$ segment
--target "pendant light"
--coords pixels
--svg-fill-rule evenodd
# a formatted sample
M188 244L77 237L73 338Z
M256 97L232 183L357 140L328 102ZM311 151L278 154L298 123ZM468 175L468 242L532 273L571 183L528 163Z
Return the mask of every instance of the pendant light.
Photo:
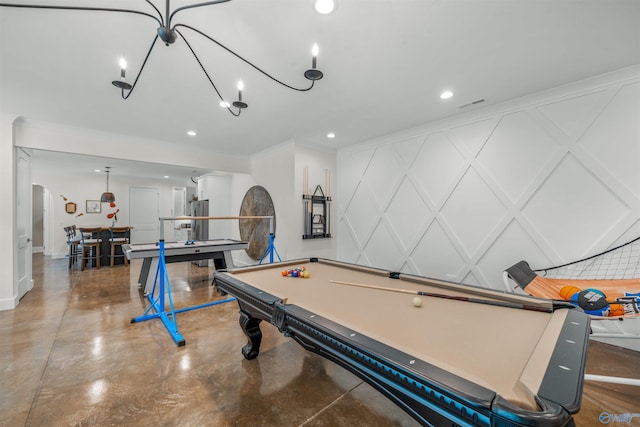
M115 202L115 197L113 193L109 192L109 179L110 167L105 167L105 168L107 176L107 183L106 192L102 193L100 200L101 203L111 203Z
M66 6L66 5L59 6L47 4L28 4L0 3L0 7L64 10L79 11L108 12L134 14L138 17L144 17L154 20L159 26L147 53L134 80L130 83L126 81L126 61L123 57L119 62L120 68L120 79L112 81L113 86L121 90L121 97L126 100L133 92L152 51L159 38L167 47L178 41L183 41L197 63L219 99L220 105L227 109L233 116L239 116L249 105L240 98L233 102L228 102L214 83L210 73L205 67L187 37L192 35L201 37L225 51L274 82L294 91L305 92L311 90L317 81L323 78L323 73L316 68L316 61L317 51L313 57L313 66L303 73L304 78L310 82L301 87L293 86L278 79L270 74L203 31L187 24L177 23L173 19L184 10L205 7L227 2L231 0L212 0L184 5L171 11L170 0L165 0L165 15L149 0L145 1L155 10L156 14L137 9L129 9L109 7ZM334 0L323 0L324 7L320 7L319 13L329 13L335 6ZM71 2L75 3L93 3L91 2ZM242 96L242 88L238 91ZM232 110L232 106L238 110ZM201 49L203 44L199 43Z

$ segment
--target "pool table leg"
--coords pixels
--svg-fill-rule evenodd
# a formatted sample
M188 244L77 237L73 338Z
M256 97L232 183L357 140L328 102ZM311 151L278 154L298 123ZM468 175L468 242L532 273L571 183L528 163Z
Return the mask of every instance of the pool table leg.
M242 349L242 353L246 360L250 360L255 359L258 355L262 337L262 334L259 326L262 320L253 317L245 311L240 310L240 317L239 322L242 329L248 340L247 344Z

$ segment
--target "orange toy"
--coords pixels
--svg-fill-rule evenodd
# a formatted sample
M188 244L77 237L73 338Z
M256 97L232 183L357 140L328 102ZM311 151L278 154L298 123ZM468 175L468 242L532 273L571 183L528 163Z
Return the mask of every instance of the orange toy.
M565 286L560 289L559 294L562 299L569 301L572 298L570 297L576 293L581 292L581 289L577 287L573 286Z
M607 315L612 316L623 316L625 313L624 305L622 304L610 304L609 314Z

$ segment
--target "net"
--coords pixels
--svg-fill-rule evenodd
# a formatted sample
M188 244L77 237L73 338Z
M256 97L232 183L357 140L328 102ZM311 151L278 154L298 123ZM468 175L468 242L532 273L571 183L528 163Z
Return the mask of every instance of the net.
M532 270L544 277L548 277L564 279L627 279L640 278L640 236L626 243L592 256L573 262L557 266Z

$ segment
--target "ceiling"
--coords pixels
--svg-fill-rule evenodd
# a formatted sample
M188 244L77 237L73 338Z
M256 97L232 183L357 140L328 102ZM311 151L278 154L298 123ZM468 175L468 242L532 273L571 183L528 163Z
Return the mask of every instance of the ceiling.
M237 80L244 80L244 99L250 106L237 118L218 106L218 98L182 39L168 47L157 43L129 100L123 100L111 81L119 78L118 58L123 55L128 61L127 81L133 81L159 25L147 16L108 12L66 11L0 7L0 110L35 120L183 144L192 144L230 155L248 155L292 138L305 144L338 148L439 119L640 63L640 0L338 0L337 9L330 15L318 15L313 9L311 0L235 0L225 3L182 11L172 20L198 28L286 83L297 86L308 85L302 74L311 65L310 45L319 43L318 67L325 75L310 92L295 92L280 86L205 39L186 29L182 30L225 98L235 100ZM21 4L74 5L128 8L155 13L144 0L61 0L13 1ZM441 100L438 95L447 88L455 93L451 99ZM172 1L172 9L198 1ZM484 98L481 104L463 109L459 106ZM165 5L161 0L151 0L163 12ZM187 130L197 130L197 137L187 136ZM328 131L337 134L333 140L326 138Z

